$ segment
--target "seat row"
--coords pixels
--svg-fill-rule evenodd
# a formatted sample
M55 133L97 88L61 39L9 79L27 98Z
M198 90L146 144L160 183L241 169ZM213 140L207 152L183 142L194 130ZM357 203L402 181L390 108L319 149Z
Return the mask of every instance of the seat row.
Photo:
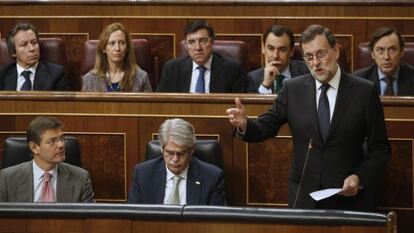
M158 70L159 64L158 60L151 53L150 42L146 39L133 39L134 50L138 63L142 69L148 72L153 89L157 86L160 76ZM40 38L40 47L41 55L40 60L62 65L66 65L67 59L66 50L64 41L59 38ZM216 40L213 47L213 51L227 57L235 59L241 63L243 67L248 67L248 47L245 42L236 40ZM82 76L92 69L95 63L96 49L98 44L98 40L89 40L84 43L83 52L80 61L80 75ZM358 62L354 68L355 70L361 68L366 67L374 63L371 57L371 53L367 41L358 45ZM410 64L414 64L414 42L406 42L404 53L402 60ZM1 39L0 46L0 66L13 61L7 50L7 46L5 41ZM338 44L340 51L340 56L338 60L339 65L344 69L350 73L351 69L348 64L348 53L342 45ZM302 54L299 43L295 43L295 48L291 59L298 60L302 60ZM185 48L185 42L181 40L180 47L181 47L179 56L185 56L189 54Z

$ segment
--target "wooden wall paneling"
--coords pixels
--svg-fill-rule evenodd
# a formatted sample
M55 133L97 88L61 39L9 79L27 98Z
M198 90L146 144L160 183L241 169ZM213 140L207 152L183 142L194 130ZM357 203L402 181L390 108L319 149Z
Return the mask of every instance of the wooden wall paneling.
M106 218L108 219L100 218L91 218L93 219L88 219L84 220L84 228L83 232L92 233L92 232L101 233L128 233L132 232L132 227L131 220L129 219L120 219Z
M282 136L267 140L260 143L251 143L247 145L248 149L247 161L248 165L247 169L248 183L247 191L248 195L248 199L247 201L249 205L264 205L287 206L288 200L288 188L287 184L288 178L288 173L292 159L293 147L291 137L286 137Z
M132 38L143 38L148 40L150 44L150 48L151 54L154 60L154 65L153 70L147 71L152 80L155 87L159 82L161 76L162 68L163 64L169 60L175 58L176 54L175 50L176 38L175 34L167 33L147 33L133 32L131 35Z
M64 41L66 50L67 60L65 67L65 69L69 77L70 86L72 91L80 91L81 89L82 82L80 74L80 60L83 53L83 48L84 44L89 38L89 33L40 33L40 37L51 37L60 38Z
M378 205L383 208L386 207L389 209L402 208L406 208L413 209L413 162L414 138L401 139L396 139L390 138L390 142L392 149L392 154L391 159L381 177L380 185L378 188L379 193L378 197L379 201Z
M97 199L104 201L126 201L129 181L133 175L129 172L138 161L138 157L139 145L135 143L138 138L139 123L137 119L132 117L91 116L81 117L67 116L63 116L59 118L65 125L64 130L70 132L78 137L81 143L82 157L82 166L90 172Z
M103 201L126 201L126 171L125 169L127 161L125 146L126 142L126 134L122 133L89 132L82 133L73 132L68 132L68 135L72 135L76 137L81 145L82 167L89 171L91 177L96 199Z
M318 3L314 4L293 2L289 3L280 4L280 2L268 2L268 4L258 3L245 3L241 4L234 1L230 1L227 3L219 3L209 4L198 2L180 3L182 4L170 3L131 2L127 3L123 2L116 4L112 2L76 3L70 2L65 4L49 2L46 8L44 3L31 3L21 4L12 2L3 4L0 8L0 15L9 15L13 16L26 15L42 16L46 15L65 16L72 16L75 11L77 15L103 16L124 15L147 16L185 16L190 17L195 15L199 17L217 15L224 16L228 15L241 17L246 16L268 17L297 15L298 16L329 16L333 17L338 16L355 17L362 16L371 17L375 16L390 17L407 17L412 16L414 6L411 4L392 4L388 3L375 5L362 2L357 5L347 4L340 4Z
M248 57L247 67L244 67L246 72L250 72L251 71L262 67L262 64L264 64L264 60L262 54L261 48L262 44L262 34L218 34L216 37L217 40L239 40L245 42L247 47L248 52L247 59Z

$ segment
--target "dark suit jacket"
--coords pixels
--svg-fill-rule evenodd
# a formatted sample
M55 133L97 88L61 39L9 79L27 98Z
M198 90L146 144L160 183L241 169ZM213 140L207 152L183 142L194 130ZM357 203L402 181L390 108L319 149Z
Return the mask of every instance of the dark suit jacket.
M398 80L398 96L414 96L414 67L406 63L402 62L400 64L400 68ZM353 73L355 75L372 81L377 84L378 92L380 95L380 87L378 73L378 69L377 65L374 64L370 66L365 68L363 68L358 70Z
M58 168L57 187L56 194L57 202L94 202L94 195L89 174L86 170L66 163L59 163ZM0 171L0 202L34 202L34 190L32 165L33 161L29 161L10 167L4 169Z
M210 89L210 93L244 93L245 91L246 77L240 64L234 60L226 58L217 53L213 53L212 65L211 66ZM157 92L181 92L188 93L190 89L192 70L192 65L193 59L189 56L169 60L171 61L166 62L163 68L160 82L157 87Z
M66 73L64 71L63 66L51 63L39 61L36 71L33 86L33 90L46 91L61 91L68 90L69 86ZM0 67L0 90L17 90L17 72L16 61Z
M254 93L258 93L258 90L264 79L264 68L260 68L255 70L248 73L247 76L247 92ZM290 60L289 63L289 67L291 75L292 78L303 75L309 73L309 69L303 61L295 60ZM274 89L272 83L272 90Z
M226 205L224 189L224 175L222 170L212 165L193 157L189 165L186 188L187 205ZM132 184L128 197L128 203L161 204L163 204L165 191L166 175L166 166L163 157L159 157L136 165L134 172Z
M316 203L308 194L314 191L326 188L342 188L345 178L352 174L356 174L360 178L360 183L364 188L360 190L357 196L348 199L348 205L331 207L329 208L348 209L371 210L375 208L374 196L368 195L368 187L372 187L380 176L383 169L390 157L390 146L388 141L385 127L383 111L375 85L371 82L342 72L335 107L328 135L326 140L323 144L319 130L316 103L316 93L315 80L310 74L295 78L286 82L271 108L256 120L249 119L244 138L246 142L259 142L277 135L279 128L288 122L292 135L294 148L293 153L293 159L289 173L289 205L293 206L301 179L301 175L305 162L310 138L313 142L310 151L296 207L301 208L317 208ZM363 142L367 142L368 154L363 153Z

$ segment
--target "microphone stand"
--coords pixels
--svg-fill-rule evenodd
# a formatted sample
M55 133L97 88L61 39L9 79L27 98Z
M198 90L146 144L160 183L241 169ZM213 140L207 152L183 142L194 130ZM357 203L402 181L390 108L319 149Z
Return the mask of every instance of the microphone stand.
M294 208L296 207L297 201L300 193L303 180L303 178L306 168L309 155L312 148L312 144L313 138L310 138L308 145L308 148L307 153L305 159L305 160L302 171L299 185L298 190L296 194L296 195L293 207Z

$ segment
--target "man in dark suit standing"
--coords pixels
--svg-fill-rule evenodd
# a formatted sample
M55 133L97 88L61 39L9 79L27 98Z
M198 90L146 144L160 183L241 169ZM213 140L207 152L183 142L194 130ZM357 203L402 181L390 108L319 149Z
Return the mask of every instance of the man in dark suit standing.
M157 87L157 92L216 93L241 93L245 92L245 74L240 64L235 60L223 57L219 54L212 51L215 38L214 30L205 20L195 20L188 24L184 30L184 35L187 49L189 56L173 59L164 64L160 82Z
M372 190L390 156L390 146L388 141L385 127L383 111L375 85L371 82L348 74L341 70L337 63L339 53L333 33L328 29L318 25L311 25L301 34L301 44L304 54L304 59L308 66L311 74L298 77L286 82L273 105L268 111L255 120L249 119L240 100L236 98L236 107L227 109L231 124L237 127L237 134L248 142L258 142L276 136L281 126L288 122L291 131L294 148L293 160L289 173L289 206L296 208L309 208L371 210L375 209L375 196ZM343 188L339 194L318 202L314 201L309 194L314 191L329 188ZM367 148L367 154L363 153L363 146L366 142Z
M66 75L62 66L60 65L39 61L40 56L39 41L38 33L32 24L24 23L19 23L14 26L7 35L6 41L9 53L16 61L5 65L0 68L0 90L8 90L27 91L34 90L55 91L68 90L69 87Z
M162 149L163 156L155 159L149 160L137 165L134 172L132 184L128 197L128 203L161 204L190 205L225 205L224 180L224 175L222 170L215 166L199 160L191 155L194 151L195 139L195 134L193 126L188 122L181 119L167 119L160 127L159 132L159 139Z
M377 87L380 95L401 96L414 96L414 67L401 60L404 54L404 47L405 43L403 38L399 32L396 29L388 27L383 27L375 31L369 43L370 52L375 64L365 68L355 71L354 75L373 81Z
M28 145L33 155L33 160L10 167L4 169L0 171L0 202L94 202L94 194L89 173L84 169L64 163L65 157L65 141L62 130L63 124L55 118L49 117L38 117L30 123L27 130L27 139Z
M247 92L265 94L277 94L281 89L284 82L298 76L309 73L309 71L306 65L303 61L293 60L290 59L294 52L294 37L292 32L288 27L277 25L272 25L263 35L263 46L262 50L265 60L265 67L257 69L248 73L247 88Z

